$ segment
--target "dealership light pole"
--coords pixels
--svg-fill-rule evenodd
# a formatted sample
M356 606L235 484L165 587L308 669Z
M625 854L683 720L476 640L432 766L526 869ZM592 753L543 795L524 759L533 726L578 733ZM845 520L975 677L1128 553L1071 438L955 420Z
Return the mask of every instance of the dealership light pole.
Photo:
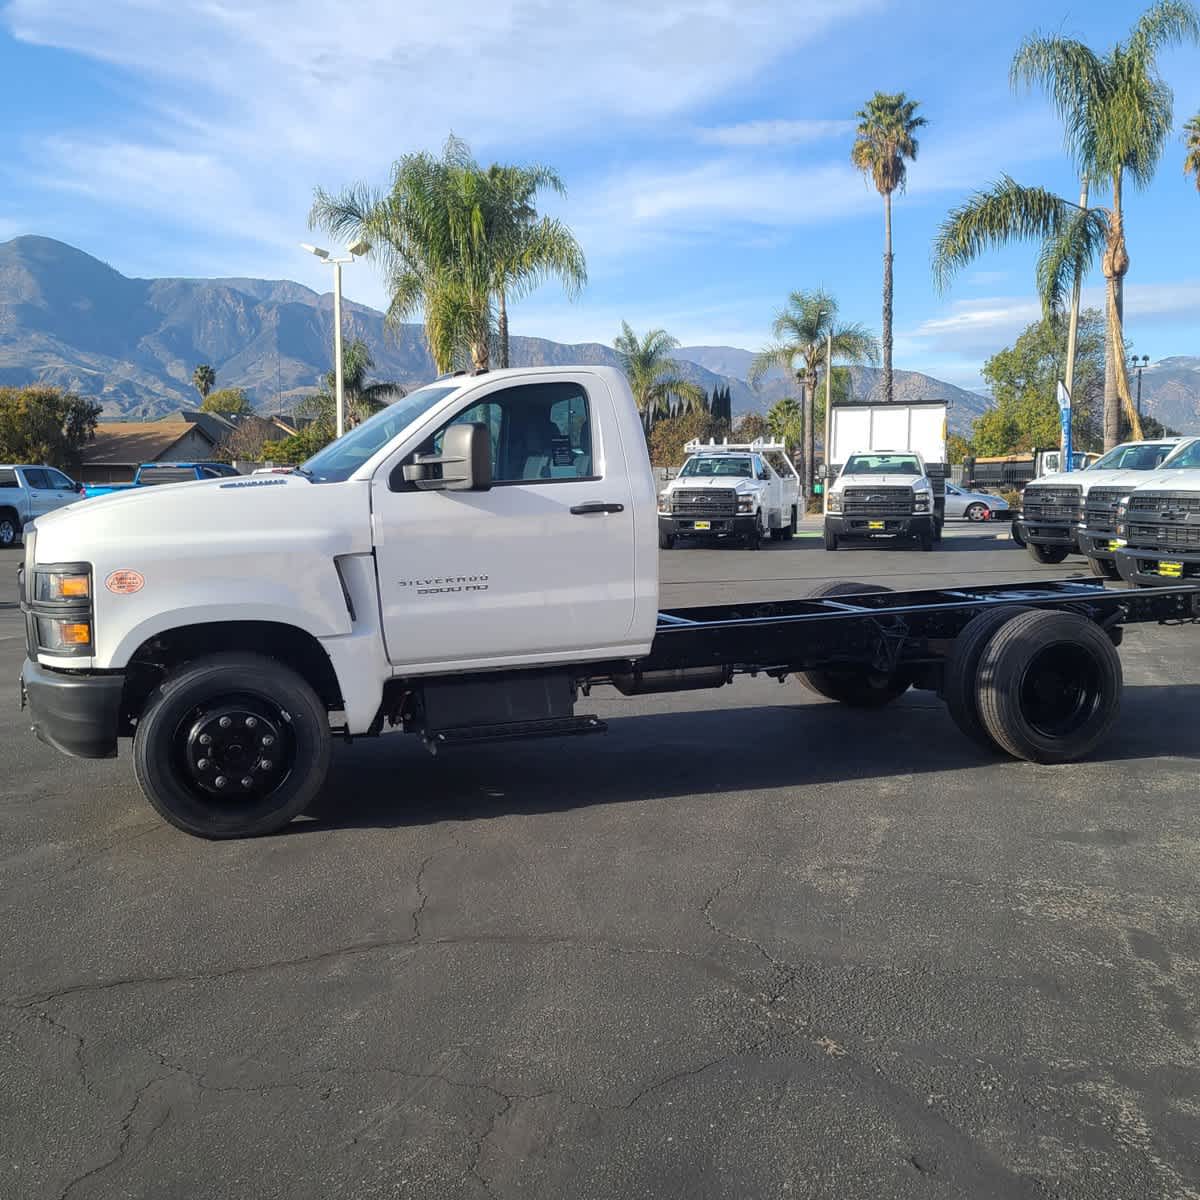
M328 250L306 243L301 243L301 248L334 267L334 353L336 420L336 437L340 438L344 434L345 420L341 308L341 288L342 266L371 251L370 243L360 238L348 247L348 257L332 258Z
M1132 354L1130 358L1130 365L1136 373L1137 383L1136 411L1140 420L1142 413L1142 372L1148 367L1150 360L1148 355L1141 356L1140 361L1138 355Z

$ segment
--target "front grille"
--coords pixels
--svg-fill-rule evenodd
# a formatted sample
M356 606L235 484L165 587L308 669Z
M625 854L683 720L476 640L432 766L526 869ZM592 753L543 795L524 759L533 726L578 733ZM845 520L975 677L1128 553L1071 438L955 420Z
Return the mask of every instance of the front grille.
M1132 546L1145 548L1152 547L1163 549L1200 549L1200 525L1166 524L1132 524L1128 525L1127 542Z
M737 513L737 493L731 489L709 489L680 489L671 493L671 511L674 515L697 516L703 517L714 516L731 516Z
M1163 491L1131 494L1128 505L1126 539L1130 547L1169 550L1200 550L1200 496L1195 493Z
M1141 513L1161 520L1184 522L1189 514L1200 514L1200 495L1195 493L1161 492L1139 493L1135 492L1130 496L1129 513Z
M1081 493L1081 488L1077 486L1030 486L1025 489L1022 502L1023 515L1027 521L1058 521L1073 522L1080 521L1083 515Z
M845 488L843 495L843 511L845 515L890 516L908 516L912 514L914 494L911 488L900 486L863 487L854 486Z
M1115 534L1116 515L1119 501L1127 493L1121 489L1102 488L1090 490L1085 500L1085 522L1090 532Z

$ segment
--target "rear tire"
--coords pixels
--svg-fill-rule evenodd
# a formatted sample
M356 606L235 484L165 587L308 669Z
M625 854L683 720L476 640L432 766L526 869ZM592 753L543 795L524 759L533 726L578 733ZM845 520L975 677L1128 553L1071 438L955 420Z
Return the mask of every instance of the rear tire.
M1069 550L1065 547L1041 545L1029 543L1027 549L1032 558L1041 565L1052 565L1062 563L1068 556Z
M985 727L979 711L976 693L980 661L987 643L1001 626L1018 615L1031 610L1023 606L1005 605L979 614L967 623L954 640L944 668L941 693L953 721L964 735L981 746L994 750L998 748Z
M964 514L967 520L973 522L982 522L988 520L990 515L990 511L986 505L980 502L975 502L968 506Z
M858 667L843 669L823 669L798 672L797 679L809 690L826 698L854 708L873 709L881 708L896 699L909 689L912 681L906 676L886 676ZM809 593L809 598L828 598L886 592L891 592L890 588L845 581L823 584Z
M1094 558L1089 557L1088 561L1092 575L1098 578L1106 580L1119 580L1120 576L1115 562L1110 560Z
M1075 613L1032 610L1003 623L984 648L977 677L977 701L984 726L997 746L1015 757L1044 764L1066 763L1083 757L1103 742L1118 717L1123 677L1119 657L1109 637L1093 623Z
M21 539L21 525L15 511L10 509L0 510L0 550L20 545Z
M332 739L325 706L305 679L276 660L253 654L228 653L209 656L180 666L153 691L136 729L133 758L137 780L150 803L166 821L194 836L212 839L249 837L276 832L305 810L321 790L328 770Z

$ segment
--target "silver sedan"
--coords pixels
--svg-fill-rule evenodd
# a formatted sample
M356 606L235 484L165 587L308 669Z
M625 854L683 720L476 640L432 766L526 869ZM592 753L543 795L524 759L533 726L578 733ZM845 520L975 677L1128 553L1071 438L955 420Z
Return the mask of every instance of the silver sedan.
M945 486L945 519L963 519L975 522L985 521L993 517L1006 519L1011 516L1009 505L1002 497L986 493L970 492L948 482Z

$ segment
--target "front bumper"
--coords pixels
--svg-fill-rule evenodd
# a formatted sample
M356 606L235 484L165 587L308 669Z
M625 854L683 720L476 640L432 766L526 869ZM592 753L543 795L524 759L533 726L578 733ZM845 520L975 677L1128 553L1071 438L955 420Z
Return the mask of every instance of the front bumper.
M841 539L873 539L902 537L933 536L936 532L934 513L921 513L903 517L893 516L873 518L868 515L827 514L824 519L826 530ZM871 524L881 524L883 528L871 528Z
M1200 578L1200 555L1125 546L1115 551L1115 559L1118 571L1122 579L1131 584L1143 587L1167 586L1185 580ZM1163 563L1180 564L1180 573L1176 574L1169 567L1167 575L1162 573Z
M1102 531L1094 531L1081 527L1077 532L1077 540L1080 551L1088 558L1100 560L1115 561L1116 551L1112 544L1117 540L1115 531L1108 532Z
M1020 531L1027 543L1050 546L1067 547L1074 551L1079 548L1077 536L1078 525L1073 522L1056 522L1043 520L1029 521L1022 515L1013 523L1020 527Z
M70 756L86 758L110 758L116 756L121 704L125 679L123 674L71 674L42 667L26 658L20 677L22 707L28 706L34 732L41 741Z
M701 537L744 536L753 534L757 518L755 514L740 514L732 516L706 516L702 514L684 516L660 514L658 518L659 532L674 537ZM708 528L696 528L697 522L708 524Z

